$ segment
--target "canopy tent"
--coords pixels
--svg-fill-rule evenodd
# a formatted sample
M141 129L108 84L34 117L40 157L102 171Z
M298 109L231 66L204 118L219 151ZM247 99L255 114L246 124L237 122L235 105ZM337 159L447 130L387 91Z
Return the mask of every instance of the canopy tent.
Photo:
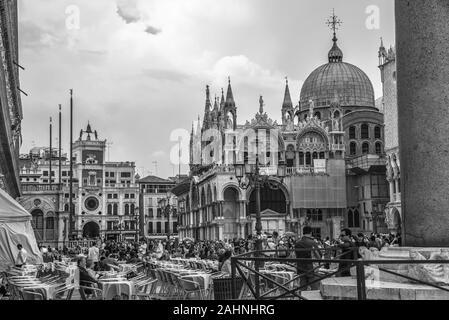
M17 245L21 244L28 254L27 264L40 264L43 262L41 254L36 241L31 223L32 216L12 198L4 191L0 188L0 272L7 270L9 266L13 266L18 253Z

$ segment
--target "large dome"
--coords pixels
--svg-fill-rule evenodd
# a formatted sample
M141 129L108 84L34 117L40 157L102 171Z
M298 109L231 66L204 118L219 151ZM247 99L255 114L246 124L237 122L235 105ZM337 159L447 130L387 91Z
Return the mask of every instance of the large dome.
M374 91L372 83L366 74L360 68L348 63L342 62L343 54L336 44L336 39L335 37L333 47L329 53L329 63L321 66L314 70L306 80L302 88L300 97L301 105L301 110L305 110L309 108L309 101L313 100L315 107L322 107L329 106L337 97L341 107L375 107Z

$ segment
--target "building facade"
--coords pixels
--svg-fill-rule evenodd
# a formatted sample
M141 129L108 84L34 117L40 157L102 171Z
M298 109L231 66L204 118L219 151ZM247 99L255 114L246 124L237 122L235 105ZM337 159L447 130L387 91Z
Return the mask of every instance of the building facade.
M135 162L105 162L106 140L99 139L97 131L93 131L89 123L86 130L81 130L79 138L73 145L73 184L74 226L72 239L83 238L93 239L100 237L106 239L135 239L139 237L139 188L136 181ZM37 241L44 244L60 246L69 240L69 186L70 164L67 155L59 154L53 149L51 154L49 148L33 148L28 155L22 155L20 161L20 176L22 183L22 196L19 201L32 215L34 228ZM59 164L61 160L61 177L59 177ZM53 168L50 173L50 160Z
M379 50L379 66L381 73L383 92L382 102L385 116L385 148L386 156L387 178L390 192L389 196L390 200L386 207L386 220L389 230L394 233L399 232L400 234L402 217L401 196L399 143L398 132L398 111L396 75L396 57L395 48L391 47L386 51L382 40Z
M138 181L140 193L142 197L143 211L145 223L141 225L144 229L145 236L152 239L166 239L168 234L175 236L178 234L177 227L178 224L176 212L172 211L167 211L170 216L169 218L160 206L161 200L165 198L170 198L170 204L177 209L176 200L170 193L171 190L176 184L175 180L169 179L164 179L150 175Z
M0 73L0 187L16 199L20 194L19 165L19 150L22 142L21 131L21 122L23 118L20 91L18 57L19 59L18 46L18 23L17 0L0 0L0 50L1 54Z
M190 147L190 178L177 185L173 190L178 198L179 228L180 238L189 237L197 239L224 239L243 238L254 232L256 220L256 202L254 188L242 188L235 174L234 163L253 163L257 158L267 182L261 190L261 215L263 231L269 233L276 231L280 233L291 232L300 234L303 225L311 225L315 236L337 238L342 227L347 227L356 232L386 231L384 211L388 199L388 186L385 179L384 116L376 106L372 83L363 71L351 64L343 62L343 54L334 35L333 45L328 55L328 62L314 70L306 80L301 91L299 104L294 106L287 81L281 110L282 123L274 122L264 110L263 96L259 100L258 111L253 118L242 125L237 123L237 107L230 80L225 98L223 89L220 100L216 98L212 105L209 86L206 90L206 101L203 121L192 128ZM275 175L279 163L287 164L287 176L281 180Z

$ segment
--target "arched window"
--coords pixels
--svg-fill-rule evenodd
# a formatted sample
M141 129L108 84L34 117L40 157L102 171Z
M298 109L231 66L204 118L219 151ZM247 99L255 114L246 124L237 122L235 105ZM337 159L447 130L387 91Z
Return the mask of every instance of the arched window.
M378 126L376 126L374 130L375 139L381 139L381 128Z
M69 204L65 204L64 207L64 211L67 212L69 211Z
M353 222L354 228L359 228L360 226L360 215L358 210L356 209L354 212L354 224Z
M47 217L46 220L46 228L47 230L52 229L54 229L54 218L52 217Z
M290 145L287 147L286 158L287 167L295 167L295 150L293 145Z
M379 142L378 141L375 145L375 151L377 155L381 155L382 153L382 144Z
M361 127L361 138L364 139L369 139L369 128L368 124L362 124Z
M119 205L115 204L113 206L113 215L118 215L118 206Z
M318 110L317 112L315 112L314 116L321 120L321 114Z
M368 154L369 152L369 144L370 143L366 142L362 144L362 153L364 154Z
M352 125L349 129L349 139L356 139L356 128L353 126Z
M108 215L112 215L113 214L112 205L110 204L108 204L107 209L107 213Z
M282 190L273 190L267 187L263 187L260 191L260 198L261 200L260 205L260 209L262 212L268 209L278 213L286 213L287 211L286 197ZM248 213L252 214L256 213L256 192L252 192L250 196L250 200L248 206Z
M314 160L317 159L318 159L318 153L317 152L313 152L313 156L312 156Z
M135 213L135 205L133 204L131 204L130 209L130 214L134 215Z
M300 166L304 166L305 163L304 154L305 153L301 152L299 154L299 162Z
M353 228L354 226L354 215L352 210L349 210L348 213L348 226L349 228Z
M311 153L309 152L306 153L305 162L306 166L310 166L312 163Z
M356 155L357 151L357 144L355 142L351 142L350 145L350 155L352 156Z
M333 117L335 118L339 118L340 117L340 113L337 109L337 111L335 111Z
M128 215L130 214L130 209L129 211L130 207L129 209L129 204L125 204L124 210L125 208L125 213L123 214Z

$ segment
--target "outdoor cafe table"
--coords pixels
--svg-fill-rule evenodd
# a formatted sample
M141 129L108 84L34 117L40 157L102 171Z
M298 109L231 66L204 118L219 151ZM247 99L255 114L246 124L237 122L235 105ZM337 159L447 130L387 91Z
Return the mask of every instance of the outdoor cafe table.
M114 278L116 279L99 279L100 286L103 292L103 300L111 300L117 296L122 297L122 293L123 294L127 295L130 301L136 292L135 284L131 281L124 279Z
M162 270L176 274L179 277L187 280L194 281L203 285L202 287L206 290L208 290L210 286L212 280L211 275L213 274L198 270L186 269L180 265L165 262L163 263L156 263Z
M21 277L19 278L11 278L10 280L12 284L21 289L25 290L32 291L42 294L44 300L50 300L54 299L56 288L60 285L56 283L54 284L47 284L40 281L39 279L31 277ZM25 297L28 294L23 293Z
M290 282L286 286L290 288L294 287L293 286L293 281L290 280L292 280L296 277L296 273L295 272L287 271L282 271L264 270L260 270L260 273L265 275L271 279L275 282L281 285L283 285L288 282ZM275 285L273 283L269 283L269 287L271 287Z

